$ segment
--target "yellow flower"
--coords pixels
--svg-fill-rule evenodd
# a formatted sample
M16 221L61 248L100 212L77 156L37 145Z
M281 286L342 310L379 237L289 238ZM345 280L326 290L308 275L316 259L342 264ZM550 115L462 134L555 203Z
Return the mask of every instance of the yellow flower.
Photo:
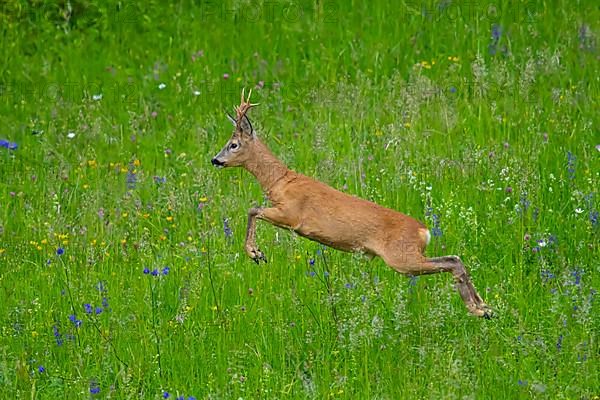
M202 202L207 202L208 198L203 196L204 197L200 197L199 201Z
M88 160L87 165L88 163L88 167L92 168L96 168L97 167L97 163L96 160Z
M41 242L41 244L45 244L44 245L48 243L48 240L47 239L43 239Z
M122 215L123 219L124 218L128 217L128 213L126 212L125 211Z
M139 159L135 159L133 162L133 164L135 167L139 167L141 164Z
M31 334L32 337L34 338L38 336L39 335L37 331L32 331Z
M171 216L167 216L166 219L168 222L172 222L173 221L173 217Z
M149 217L149 213L145 213L141 216L146 219Z
M160 238L161 241L165 241L166 240L166 236L165 235L161 235Z
M127 243L127 239L122 239L121 242L122 245L125 245Z
M83 187L83 189L88 189L89 188L89 184L84 184Z

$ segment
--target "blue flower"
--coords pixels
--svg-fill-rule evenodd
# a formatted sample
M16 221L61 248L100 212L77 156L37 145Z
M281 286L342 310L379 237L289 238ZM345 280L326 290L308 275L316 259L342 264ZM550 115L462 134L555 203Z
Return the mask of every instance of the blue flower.
M93 309L91 305L92 304L86 303L82 306L84 306L84 309L87 314L91 314Z
M90 387L90 393L93 394L98 394L100 391L100 387L96 385Z
M169 267L165 266L162 270L162 274L165 275L167 275L169 273L170 269Z
M98 306L95 309L95 314L97 315L103 312L103 308Z
M10 150L16 150L18 147L17 143L6 141L8 140L0 139L0 147L2 147L6 148Z
M82 322L81 320L77 319L75 314L69 315L69 319L77 328L81 326Z
M158 269L154 269L153 271L152 269L151 275L153 276L157 276L159 274Z
M145 267L143 271L144 274L149 274L150 272L149 268L147 267Z
M104 309L107 309L109 306L107 297L103 297L102 302L102 307L104 307Z
M44 373L46 370L44 366L40 365L39 367L38 365L38 372L40 373Z
M229 225L229 221L228 218L224 218L223 221L223 228L226 238L231 238L232 236L232 231Z
M170 397L170 394L169 393L165 391L162 396L165 400L166 399Z
M59 247L56 251L56 253L59 257L60 256L64 254L64 249Z
M313 258L312 257L309 261L309 265L312 266L316 265L315 264L315 259Z

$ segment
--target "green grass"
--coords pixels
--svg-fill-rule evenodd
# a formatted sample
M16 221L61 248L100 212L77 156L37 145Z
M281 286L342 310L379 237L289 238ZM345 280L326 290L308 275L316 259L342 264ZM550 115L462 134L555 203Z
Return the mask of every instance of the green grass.
M71 1L70 5L12 0L0 6L0 138L19 144L15 151L0 147L0 390L4 398L70 399L79 398L170 398L251 399L311 398L380 399L597 399L600 394L599 242L600 130L600 10L593 1L508 3L468 2L237 2L105 2ZM253 99L262 104L251 112L252 122L267 145L292 168L344 190L414 216L438 231L426 253L430 256L460 254L476 286L498 317L490 321L469 317L447 274L406 280L381 262L338 252L259 222L258 242L270 262L257 267L243 252L247 208L265 201L259 186L247 172L235 169L216 170L209 163L232 133L223 111L238 103L241 87L256 87ZM225 235L224 218L233 234Z

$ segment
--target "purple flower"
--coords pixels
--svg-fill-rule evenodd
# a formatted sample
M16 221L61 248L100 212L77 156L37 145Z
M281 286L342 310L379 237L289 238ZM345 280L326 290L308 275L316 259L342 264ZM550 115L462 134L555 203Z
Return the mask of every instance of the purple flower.
M223 76L222 76L224 80L225 80L229 79L230 75L228 73L224 73Z

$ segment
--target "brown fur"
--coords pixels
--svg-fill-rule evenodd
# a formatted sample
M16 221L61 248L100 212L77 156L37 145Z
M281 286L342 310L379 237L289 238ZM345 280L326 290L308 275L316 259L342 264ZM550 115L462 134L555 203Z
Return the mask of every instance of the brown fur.
M254 175L261 185L272 205L268 208L253 208L249 210L245 249L248 255L257 262L267 260L255 242L256 218L263 220L279 227L293 230L302 236L340 250L365 253L370 256L379 256L393 269L406 275L419 275L450 271L455 279L458 291L470 312L475 315L489 317L490 311L476 291L463 264L457 256L449 256L427 259L423 254L430 234L424 224L404 214L381 206L369 201L343 193L319 181L288 169L258 138L252 130L245 113L252 105L242 97L242 105L237 108L236 129L231 139L219 154L212 160L213 164L223 166L241 166Z

